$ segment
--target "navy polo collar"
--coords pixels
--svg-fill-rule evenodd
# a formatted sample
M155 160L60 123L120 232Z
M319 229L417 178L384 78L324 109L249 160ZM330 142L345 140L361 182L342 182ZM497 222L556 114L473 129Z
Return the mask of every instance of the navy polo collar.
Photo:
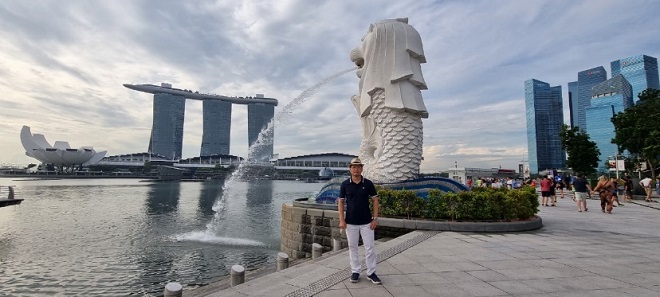
M364 178L362 175L361 178L360 182L357 183L353 182L353 181L352 177L349 177L348 179L350 184L351 183L356 184L358 185L363 183L364 182Z

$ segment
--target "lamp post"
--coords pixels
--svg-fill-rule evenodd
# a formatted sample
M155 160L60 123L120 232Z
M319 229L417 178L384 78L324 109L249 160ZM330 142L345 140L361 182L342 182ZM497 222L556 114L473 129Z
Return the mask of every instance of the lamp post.
M619 157L618 153L613 156L615 160L615 173L617 181L619 179L619 175L618 160L618 155ZM612 156L609 157L612 158Z

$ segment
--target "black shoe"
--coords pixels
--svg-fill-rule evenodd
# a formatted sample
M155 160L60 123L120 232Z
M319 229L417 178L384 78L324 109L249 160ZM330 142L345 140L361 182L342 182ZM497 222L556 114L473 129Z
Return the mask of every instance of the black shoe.
M350 282L353 283L357 283L359 279L359 273L352 273L352 274L350 278Z
M377 273L373 273L373 274L367 276L368 279L374 284L381 284L381 281L376 274Z

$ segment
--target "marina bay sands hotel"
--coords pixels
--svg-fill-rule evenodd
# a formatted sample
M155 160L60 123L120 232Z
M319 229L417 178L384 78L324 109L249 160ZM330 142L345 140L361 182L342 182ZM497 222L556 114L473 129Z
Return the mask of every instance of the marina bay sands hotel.
M174 88L171 84L163 83L159 86L148 84L123 84L127 88L153 94L153 124L149 144L149 152L174 159L180 159L182 155L183 131L185 104L185 99L199 100L203 101L203 130L200 156L223 155L230 155L230 137L232 104L242 104L248 106L248 142L250 146L256 142L262 129L267 126L274 116L274 109L278 101L272 98L265 98L262 94L258 94L254 97L235 97L207 94ZM257 150L252 152L251 156L255 161L264 162L268 161L273 153L273 143L272 138L265 141Z

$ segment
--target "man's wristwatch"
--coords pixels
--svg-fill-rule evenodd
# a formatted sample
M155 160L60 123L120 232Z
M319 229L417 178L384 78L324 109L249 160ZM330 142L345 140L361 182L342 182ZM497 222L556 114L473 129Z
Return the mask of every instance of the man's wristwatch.
M377 218L379 217L372 217L372 221L375 220L379 219Z

